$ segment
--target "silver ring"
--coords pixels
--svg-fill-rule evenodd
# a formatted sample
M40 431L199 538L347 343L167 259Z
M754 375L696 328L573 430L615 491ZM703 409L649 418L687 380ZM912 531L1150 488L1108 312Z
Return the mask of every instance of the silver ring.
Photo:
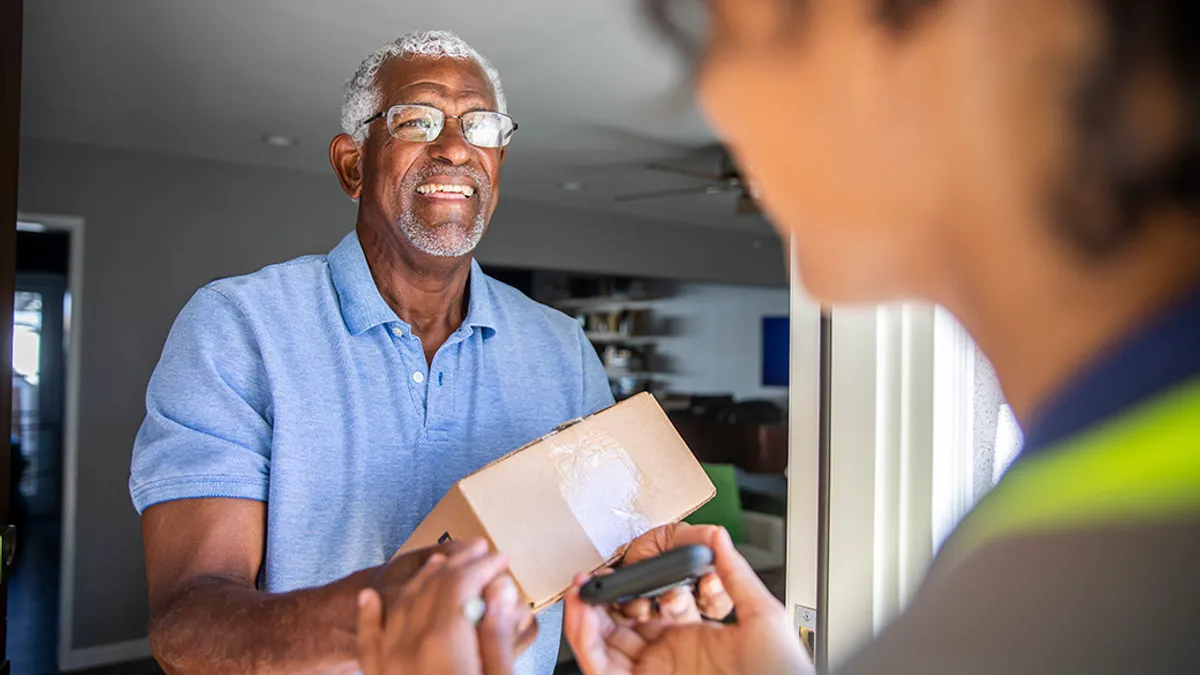
M464 617L473 625L477 625L486 613L486 602L480 597L476 596L468 600L463 604L462 611Z

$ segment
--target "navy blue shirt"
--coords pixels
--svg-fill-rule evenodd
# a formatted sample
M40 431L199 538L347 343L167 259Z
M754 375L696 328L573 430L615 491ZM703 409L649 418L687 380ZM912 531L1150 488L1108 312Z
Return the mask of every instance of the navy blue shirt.
M1090 521L1077 525L1048 519L1043 528L1005 530L962 555L943 553L904 612L842 670L841 675L1009 675L1013 673L1087 673L1091 675L1138 673L1200 673L1200 623L1196 599L1200 597L1200 518L1194 508L1165 518L1141 518L1116 522ZM1071 441L1135 411L1178 388L1200 383L1200 286L1143 321L1088 362L1036 411L1018 462L1066 447L1087 448ZM1105 494L1084 491L1084 501L1068 501L1082 510ZM1200 443L1196 425L1182 431L1190 443ZM1181 463L1181 470L1195 480L1194 463ZM1052 490L1054 486L1037 482L1039 489Z
M1139 325L1119 341L1095 357L1060 389L1034 416L1025 433L1025 444L1021 452L1022 457L1035 455L1097 424L1108 420L1186 381L1200 376L1200 287L1196 287L1147 322Z
M179 314L147 391L147 415L134 446L130 491L138 512L163 501L209 496L267 501L267 537L261 587L270 593L321 585L387 561L455 482L493 460L546 433L564 421L605 408L613 403L604 369L578 323L486 275L472 262L467 317L427 364L421 341L384 301L374 283L358 238L350 233L329 255L300 258L241 277L218 281L200 290ZM541 613L539 641L518 661L518 672L549 674L558 653L561 610L556 606Z

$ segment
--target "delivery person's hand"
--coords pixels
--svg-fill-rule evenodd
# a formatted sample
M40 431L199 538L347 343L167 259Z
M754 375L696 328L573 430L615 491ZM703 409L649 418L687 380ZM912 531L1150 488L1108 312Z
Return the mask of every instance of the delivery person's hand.
M654 612L654 606L649 599L635 599L621 607L626 616L643 620L657 618L673 622L698 622L703 617L716 620L725 619L733 608L733 602L715 573L706 575L700 579L694 593L691 588L680 588L669 591L657 599L658 613ZM623 557L621 565L629 564L660 555L671 549L688 545L702 545L712 548L724 529L710 525L692 525L678 523L657 528L636 539L631 543Z
M507 559L501 554L489 554L483 541L458 549L450 555L433 553L397 596L385 602L374 589L363 590L359 598L358 638L359 660L363 675L386 675L416 673L445 673L451 675L506 675L511 673L514 660L533 642L537 627L529 608L521 602L515 583L506 571ZM485 609L477 624L472 621L469 608L481 598Z
M586 675L792 675L816 673L797 635L791 628L784 608L766 589L745 560L736 551L727 533L719 529L713 544L717 574L737 608L737 624L707 622L679 624L656 619L640 621L610 613L609 608L589 606L580 599L579 590L586 577L580 576L566 596L564 632L574 650L580 666Z

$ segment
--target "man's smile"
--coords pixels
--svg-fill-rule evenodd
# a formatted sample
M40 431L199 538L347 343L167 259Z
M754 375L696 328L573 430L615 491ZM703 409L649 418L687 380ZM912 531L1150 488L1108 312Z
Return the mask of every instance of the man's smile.
M464 178L447 178L432 177L414 188L417 194L424 198L439 200L468 200L476 193L476 188L471 180Z

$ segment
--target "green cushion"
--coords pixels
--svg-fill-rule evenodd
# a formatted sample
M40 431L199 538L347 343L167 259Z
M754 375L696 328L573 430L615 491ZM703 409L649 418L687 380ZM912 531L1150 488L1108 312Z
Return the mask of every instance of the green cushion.
M729 532L734 542L739 543L745 542L745 535L742 517L742 508L734 464L711 464L703 463L702 465L716 489L716 494L713 499L684 520L691 524L706 524L722 526Z

